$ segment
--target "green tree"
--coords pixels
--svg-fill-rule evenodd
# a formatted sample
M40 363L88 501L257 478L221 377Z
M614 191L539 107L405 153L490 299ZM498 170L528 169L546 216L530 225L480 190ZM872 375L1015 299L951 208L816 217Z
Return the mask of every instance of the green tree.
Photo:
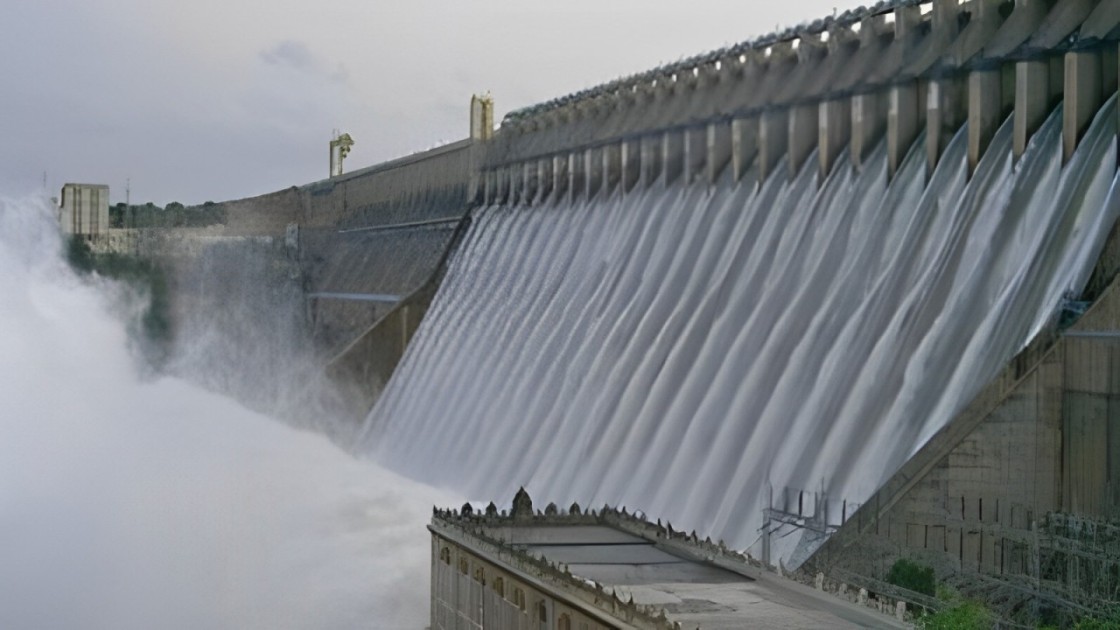
M121 228L128 227L126 224L126 214L127 207L125 203L121 202L114 205L109 208L109 212L110 228Z
M67 247L67 259L71 266L76 270L83 273L89 273L95 268L94 256L88 242L84 237L77 235L72 235L68 238Z
M925 630L989 630L995 620L990 611L981 603L974 601L967 601L934 614L925 616L918 620L916 627Z
M927 566L921 565L905 558L901 558L894 563L886 579L888 583L913 591L931 596L936 596L936 581L933 569Z

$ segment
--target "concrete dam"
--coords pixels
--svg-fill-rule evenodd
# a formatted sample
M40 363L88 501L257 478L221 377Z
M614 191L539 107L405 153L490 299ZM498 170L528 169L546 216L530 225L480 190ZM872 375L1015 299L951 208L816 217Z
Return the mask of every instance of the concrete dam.
M540 504L625 505L776 564L926 606L930 598L885 582L899 557L930 565L941 580L988 599L1004 618L1098 611L1120 598L1118 458L1120 299L1113 284L1120 262L1120 191L1116 190L1120 2L1084 0L883 2L693 58L509 114L498 129L478 123L463 142L270 195L229 203L227 234L283 236L296 252L316 340L333 356L326 370L349 390L362 427L354 447L410 475L478 498L509 497L523 485Z

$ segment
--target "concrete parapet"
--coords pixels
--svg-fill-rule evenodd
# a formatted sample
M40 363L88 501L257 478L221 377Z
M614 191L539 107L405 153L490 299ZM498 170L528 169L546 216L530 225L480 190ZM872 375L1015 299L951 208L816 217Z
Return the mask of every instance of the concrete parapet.
M801 167L818 144L819 136L819 107L815 105L800 105L793 107L789 110L788 126L788 149L791 178L796 176Z
M537 202L541 202L548 198L553 192L554 178L554 172L553 168L554 162L554 158L545 158L538 161L537 168L537 188L534 198Z
M625 142L608 144L602 148L602 157L603 161L602 174L602 188L608 191L613 190L623 182L623 174L624 168L623 153Z
M514 188L513 167L505 167L498 170L499 186L499 192L498 199L499 203L511 203L514 198Z
M551 192L555 197L560 198L570 194L569 186L570 182L569 166L570 162L571 154L567 154L560 156L556 156L552 158L551 169L552 179Z
M619 155L621 174L620 183L625 191L631 190L640 180L642 173L643 141L638 139L631 139L621 141Z
M584 151L570 152L566 157L566 175L567 179L566 188L568 195L573 199L585 196L587 184L586 179L586 160Z
M773 75L774 87L765 93L770 104L787 106L793 103L802 102L824 94L831 78L828 74L828 46L822 39L822 34L801 33L796 40L790 40L797 43L793 58L797 61L782 72L772 69L768 74ZM771 63L777 66L783 60L777 59L771 53Z
M493 204L497 195L498 187L497 171L490 169L485 171L482 180L482 203L485 205Z
M639 148L639 170L638 180L650 185L662 175L662 166L663 144L661 134L643 136L638 142ZM627 190L631 189L632 184L626 186Z
M858 168L870 154L886 132L887 126L887 94L880 92L873 92L853 96L851 102L851 140L850 147L852 163Z
M1013 149L1016 159L1022 155L1030 139L1042 124L1061 96L1061 79L1063 66L1059 58L1049 60L1045 59L1019 62L1015 64L1014 126Z
M1036 32L1043 23L1052 4L1049 0L1015 0L1014 9L1008 18L1003 22L985 45L981 53L982 57L993 59L1005 58L1018 49Z
M1106 2L1100 2L1086 19L1081 27L1079 35L1082 39L1097 40L1105 40L1120 24L1120 3L1110 1Z
M924 93L927 87L915 80L891 87L888 97L888 166L891 177L897 172L910 147L917 138L919 131L925 122Z
M537 159L526 162L523 166L523 170L524 184L520 201L521 204L531 204L535 202L540 189L540 163Z
M756 116L749 118L737 118L731 121L731 159L732 175L736 181L740 180L750 167L759 157L761 143L760 134L760 118Z
M887 20L889 13L866 15L859 23L858 46L842 66L836 69L837 75L833 84L834 91L841 94L854 92L867 88L862 86L881 84L886 78L880 76L880 72L892 44L895 40L895 25Z
M789 112L784 109L763 111L759 119L758 136L758 155L760 178L765 180L776 167L779 160L787 151L789 143Z
M894 22L894 32L896 41L902 41L909 37L913 36L920 28L922 21L922 14L920 6L913 4L905 3L896 6L893 12Z
M686 182L692 182L704 176L706 172L706 166L709 155L709 133L712 128L710 124L700 127L691 127L684 130L684 173Z
M836 23L828 30L826 66L823 70L827 78L825 89L832 94L842 90L841 84L845 69L851 67L856 56L866 43L875 41L875 34L870 32L869 37L861 37L862 27L865 22L871 23L873 32L875 20L869 21L865 20L854 24L842 24ZM859 30L853 30L854 25Z
M662 174L667 185L673 183L685 173L685 131L679 130L668 130L662 134L661 140L662 150L661 154Z
M524 172L524 164L508 166L505 170L508 178L508 195L506 199L507 203L514 204L519 203L524 195L523 191L525 179Z
M717 180L732 161L734 123L729 121L709 123L706 129L707 141L705 161L705 173L709 182L713 183Z
M927 171L932 173L945 149L955 134L966 120L967 106L965 99L965 85L959 77L947 77L929 81L926 108L927 132Z
M959 0L933 0L930 14L921 16L919 23L908 32L899 50L903 63L895 74L900 77L917 77L945 71L936 69L942 63L956 41L960 30L960 11Z
M1120 21L1120 11L1098 0L1016 0L937 0L930 2L899 1L856 10L627 78L534 108L511 113L499 136L510 135L500 146L501 160L508 163L577 148L679 132L682 163L678 169L674 136L656 157L648 150L626 148L622 181L629 188L638 179L649 179L655 172L674 180L678 171L691 179L711 161L708 176L719 167L704 146L726 152L710 126L759 116L757 142L735 145L743 129L732 122L730 160L737 176L743 173L751 152L739 150L757 143L761 176L770 171L781 153L787 153L794 173L815 147L819 149L821 174L831 171L844 144L849 142L856 168L884 133L889 140L889 169L894 172L925 124L929 166L933 168L952 135L969 120L969 160L974 169L1002 118L1014 109L1015 93L1019 90L1017 152L1021 150L1051 99L1037 91L1054 72L1043 67L1044 60L1071 52L1073 62L1087 63L1080 55L1098 53L1101 64L1094 76L1111 76L1116 51L1101 42ZM1071 103L1101 103L1082 79ZM767 125L776 121L783 110L788 137L779 142ZM1076 112L1070 114L1070 124L1085 122ZM1101 96L1109 94L1109 81L1103 82ZM1088 31L1099 39L1084 39Z
M603 188L606 180L605 173L606 162L605 157L605 151L601 148L591 148L584 151L584 176L586 184L585 193L590 197L600 192Z
M1004 21L1001 8L1004 4L1004 0L972 0L969 22L960 33L946 54L947 65L954 67L961 67L978 55L984 47L998 31Z
M970 173L974 171L996 132L1013 106L1014 67L1009 65L1005 70L999 67L971 72L968 78L968 156Z
M1098 0L1064 0L1055 3L1044 19L1032 33L1025 46L1029 50L1050 50L1056 48L1082 25L1090 16L1094 7L1098 4Z
M503 202L505 191L505 183L502 171L504 170L500 168L496 168L490 170L490 176L492 183L491 193L486 203L493 205Z
M851 139L851 125L852 121L851 100L845 98L820 103L819 109L819 136L818 140L820 173L822 181L830 174L834 165Z
M1104 101L1103 66L1101 52L1095 51L1074 51L1066 53L1064 60L1064 75L1063 142L1063 154L1065 160L1069 160L1093 117Z
M751 106L762 106L768 103L786 105L780 99L781 93L791 94L795 92L792 79L798 66L797 52L793 47L793 40L773 44L757 52L749 61L754 63L757 67L758 82L746 87L752 91L752 98L748 101Z
M1100 0L983 0L899 1L849 12L646 72L507 116L510 134L533 136L532 142L507 143L506 162L527 159L532 151L555 142L554 151L680 130L684 147L681 171L692 178L709 156L691 130L715 123L761 116L758 144L763 175L782 152L788 152L794 172L814 146L820 149L821 173L829 173L839 154L838 148L850 136L855 166L885 132L890 140L890 167L893 173L927 119L929 165L935 165L950 136L969 118L970 161L974 168L1002 117L1010 111L1017 85L1024 114L1019 117L1018 146L1021 151L1041 109L1052 104L1033 88L1044 70L1038 63L1074 50L1076 60L1090 48L1103 49L1099 76L1110 75L1116 51L1102 44L1120 22L1120 10ZM781 144L763 126L785 109L790 134ZM675 177L676 168L663 150L660 164L638 167L648 174L658 169ZM745 160L738 160L732 129L731 163L740 173ZM818 130L811 141L803 131L811 121ZM1028 63L1021 78L1015 63ZM847 121L839 117L845 110L853 112ZM1101 90L1110 93L1107 80Z

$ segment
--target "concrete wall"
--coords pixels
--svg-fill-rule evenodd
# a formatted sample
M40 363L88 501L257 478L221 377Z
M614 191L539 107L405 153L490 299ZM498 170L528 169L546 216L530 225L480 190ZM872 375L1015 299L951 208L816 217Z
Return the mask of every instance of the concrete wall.
M410 223L461 217L465 204L473 198L472 171L478 158L479 147L474 141L465 140L304 186L301 190L308 195L307 210L300 222L304 228L330 227L341 230Z
M545 187L567 186L576 194L594 194L600 181L621 182L628 188L639 178L646 182L703 177L714 179L730 167L736 179L756 160L764 178L784 156L795 170L818 148L818 169L826 175L847 149L856 168L878 141L886 139L893 172L924 127L931 172L952 134L969 121L969 159L975 167L1004 118L1014 112L1017 155L1056 103L1064 99L1066 151L1071 154L1092 116L1116 86L1116 43L1111 33L1120 19L1109 2L1080 1L1052 4L1025 0L1011 4L994 0L934 0L930 2L893 2L862 8L629 77L509 114L486 151L482 188L489 200L525 199ZM613 159L601 158L592 151L619 155Z
M436 264L449 248L455 223L478 203L530 201L546 194L593 195L605 188L687 179L770 175L781 158L799 166L818 148L817 169L827 174L847 149L856 169L874 145L885 139L894 169L919 135L925 133L931 170L950 135L968 120L970 159L975 165L1004 116L1014 114L1017 152L1057 102L1065 101L1066 148L1075 146L1091 115L1116 86L1116 43L1109 39L1117 22L1107 3L1093 1L1062 3L936 0L882 3L793 28L511 113L497 131L318 182L226 204L228 234L279 236L298 225L301 268L317 335L330 352L346 346L387 317L397 297L413 294L436 272Z
M66 183L61 190L61 204L58 210L60 225L64 234L76 234L91 237L96 237L109 230L109 215L108 210L109 186L103 185Z
M427 272L430 263L431 270L416 289L404 295L359 335L337 351L325 368L334 382L349 389L355 417L364 419L403 356L438 290L451 255L470 224L469 215L456 222L454 231L446 235L446 241L440 241L442 248L440 258L432 263L426 256L421 264L410 266ZM316 318L322 326L322 314L316 314ZM317 309L322 308L322 300L315 303Z
M367 415L397 366L426 313L438 285L434 281L423 286L402 299L358 336L341 348L326 365L327 375L340 387L346 388L350 411L349 415L359 421Z
M1113 281L1082 319L1059 335L1049 331L1033 343L949 425L937 435L842 526L805 566L806 571L883 581L897 558L909 558L934 568L938 577L991 599L997 593L995 606L1005 615L1024 614L1016 607L1047 608L1060 615L1072 616L1094 610L1120 592L1120 549L1111 541L1120 540L1120 532L1112 524L1120 514L1120 328L1120 287ZM1102 260L1111 260L1117 255L1113 245Z
M592 630L609 630L619 627L590 617L565 600L540 588L534 583L434 532L432 538L431 591L431 630L485 629L490 630L535 630L539 629Z
M247 236L292 239L298 248L301 273L315 334L327 355L333 356L393 310L396 301L417 291L429 281L446 252L459 219L465 214L473 195L472 170L479 149L474 142L466 140L306 185L219 204L227 217L224 224L206 230L207 237L234 237ZM105 247L131 247L123 234L106 242ZM188 243L199 236L188 230L176 230Z
M376 230L342 233L331 229L301 230L302 269L306 275L310 306L316 326L315 334L333 354L394 308L397 302L425 285L436 271L439 263L451 242L458 219L453 221L388 230Z

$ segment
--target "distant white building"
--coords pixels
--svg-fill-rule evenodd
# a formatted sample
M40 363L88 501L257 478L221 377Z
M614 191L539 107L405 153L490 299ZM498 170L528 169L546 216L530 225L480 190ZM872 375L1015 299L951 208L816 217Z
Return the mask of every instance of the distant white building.
M63 233L93 236L107 233L109 229L109 187L105 185L68 183L61 188L61 203L58 210L58 217Z

